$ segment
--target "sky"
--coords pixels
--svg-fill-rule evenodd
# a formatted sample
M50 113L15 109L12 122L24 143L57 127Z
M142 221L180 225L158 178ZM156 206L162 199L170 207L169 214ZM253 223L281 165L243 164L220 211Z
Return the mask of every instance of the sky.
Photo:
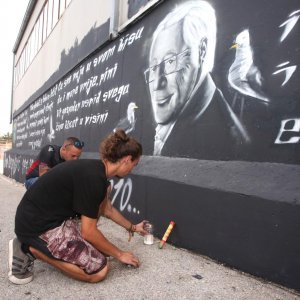
M12 131L12 127L10 123L11 99L12 80L13 60L13 53L12 51L18 35L29 1L30 0L10 0L8 1L0 1L0 32L1 36L0 55L1 68L0 77L0 90L1 88L0 97L0 136Z

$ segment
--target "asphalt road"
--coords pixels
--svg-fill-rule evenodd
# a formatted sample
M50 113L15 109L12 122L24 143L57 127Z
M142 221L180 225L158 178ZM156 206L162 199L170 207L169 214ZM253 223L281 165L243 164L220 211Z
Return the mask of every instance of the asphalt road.
M176 248L167 243L163 249L158 248L159 239L155 239L154 245L144 245L142 237L137 235L129 242L127 232L109 220L102 218L99 223L99 227L107 237L120 248L134 252L141 259L141 265L138 269L127 267L114 259L110 260L110 272L105 281L95 284L90 284L76 281L67 277L60 272L40 261L35 261L35 276L33 281L26 285L20 286L10 283L7 278L7 267L8 241L14 237L14 217L17 206L25 191L24 186L0 174L0 199L1 203L0 218L0 252L1 256L0 265L0 299L122 299L206 299L224 299L237 300L246 299L281 300L300 299L300 294L295 292L229 268L213 261L206 257L181 249Z

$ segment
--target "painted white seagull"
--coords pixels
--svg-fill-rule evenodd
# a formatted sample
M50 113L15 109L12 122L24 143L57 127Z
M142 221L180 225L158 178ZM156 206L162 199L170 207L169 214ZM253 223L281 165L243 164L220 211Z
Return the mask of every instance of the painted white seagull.
M113 131L117 131L115 130L120 128L124 130L126 134L127 134L133 131L135 128L136 119L134 110L138 108L138 107L134 102L130 102L127 109L127 114L125 118L120 119L117 125Z
M270 100L261 89L263 79L261 73L253 61L253 52L250 43L249 29L245 29L236 36L235 43L231 48L236 48L235 58L232 64L229 69L228 77L228 81L231 87L236 91L232 105L234 106L238 96L241 100L241 109L240 116L242 115L245 98L245 96L251 97L263 102L267 104Z
M50 143L54 138L55 140L55 131L53 127L53 119L51 113L49 115L49 122L50 130L48 135L47 133L47 137Z

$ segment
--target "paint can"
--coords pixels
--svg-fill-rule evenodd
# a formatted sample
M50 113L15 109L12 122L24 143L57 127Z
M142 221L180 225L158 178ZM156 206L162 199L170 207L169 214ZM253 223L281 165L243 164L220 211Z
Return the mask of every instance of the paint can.
M144 225L144 229L147 233L144 236L144 244L148 245L152 245L154 243L153 230L153 225L149 222L145 222Z

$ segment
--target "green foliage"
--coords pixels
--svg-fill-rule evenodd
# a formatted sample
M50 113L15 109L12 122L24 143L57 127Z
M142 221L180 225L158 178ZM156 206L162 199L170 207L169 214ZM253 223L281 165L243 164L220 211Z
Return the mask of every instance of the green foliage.
M12 140L12 133L7 132L7 133L1 136L0 137L0 141L7 142L11 142Z

